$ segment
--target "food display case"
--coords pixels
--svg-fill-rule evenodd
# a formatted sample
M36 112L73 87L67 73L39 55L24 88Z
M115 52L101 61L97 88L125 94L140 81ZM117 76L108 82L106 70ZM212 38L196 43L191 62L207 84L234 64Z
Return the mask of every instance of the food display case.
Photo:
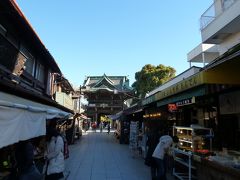
M173 135L178 137L179 139L178 147L172 149L174 161L175 161L173 171L173 175L177 178L182 180L186 179L190 180L193 179L197 179L196 176L197 172L196 171L196 167L192 161L193 158L195 154L202 156L209 155L210 152L211 154L212 148L212 143L213 133L211 129L210 128L196 127L188 127L174 126L173 129Z
M206 154L212 151L212 142L213 134L212 129L208 128L200 127L188 127L174 126L173 129L173 135L177 136L179 138L179 142L178 147L179 149L187 151L191 151L195 153L202 154Z

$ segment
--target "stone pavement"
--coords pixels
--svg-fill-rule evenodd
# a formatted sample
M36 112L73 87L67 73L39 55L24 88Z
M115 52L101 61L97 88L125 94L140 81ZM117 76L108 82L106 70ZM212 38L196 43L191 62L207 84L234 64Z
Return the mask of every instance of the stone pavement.
M119 144L112 132L109 134L107 134L105 129L101 134L98 129L97 132L87 131L87 133L83 133L83 136L73 145L69 145L70 152L70 156L65 162L66 168L66 172L70 171L69 175L67 179L70 180L151 180L150 172L150 168L144 165L144 161L142 157L132 155L128 145Z

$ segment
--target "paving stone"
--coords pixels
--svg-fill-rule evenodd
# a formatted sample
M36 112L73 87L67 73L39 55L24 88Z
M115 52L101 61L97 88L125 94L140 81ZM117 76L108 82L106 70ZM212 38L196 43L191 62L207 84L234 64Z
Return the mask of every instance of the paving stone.
M138 156L134 158L128 146L128 145L119 144L116 140L112 131L109 135L105 132L100 133L99 131L95 132L87 131L87 134L83 133L83 136L74 144L69 146L70 153L70 157L65 162L66 170L71 172L70 173L67 180L150 180L150 168L144 165L144 159Z

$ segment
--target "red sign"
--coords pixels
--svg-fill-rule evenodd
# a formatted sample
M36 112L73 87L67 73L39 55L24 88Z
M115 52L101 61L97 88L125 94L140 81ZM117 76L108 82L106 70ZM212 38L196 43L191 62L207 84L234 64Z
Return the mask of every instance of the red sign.
M177 111L177 105L175 104L168 104L168 110L169 112L173 112Z

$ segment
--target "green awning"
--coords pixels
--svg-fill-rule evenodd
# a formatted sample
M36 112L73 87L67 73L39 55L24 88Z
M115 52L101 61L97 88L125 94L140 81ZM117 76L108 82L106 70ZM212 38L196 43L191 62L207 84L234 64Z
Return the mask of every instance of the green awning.
M194 89L186 91L182 93L177 94L161 100L157 102L157 107L158 107L168 104L173 103L178 101L182 101L182 100L191 98L193 97L202 96L206 94L206 90L205 86L200 86L202 87L198 87Z

